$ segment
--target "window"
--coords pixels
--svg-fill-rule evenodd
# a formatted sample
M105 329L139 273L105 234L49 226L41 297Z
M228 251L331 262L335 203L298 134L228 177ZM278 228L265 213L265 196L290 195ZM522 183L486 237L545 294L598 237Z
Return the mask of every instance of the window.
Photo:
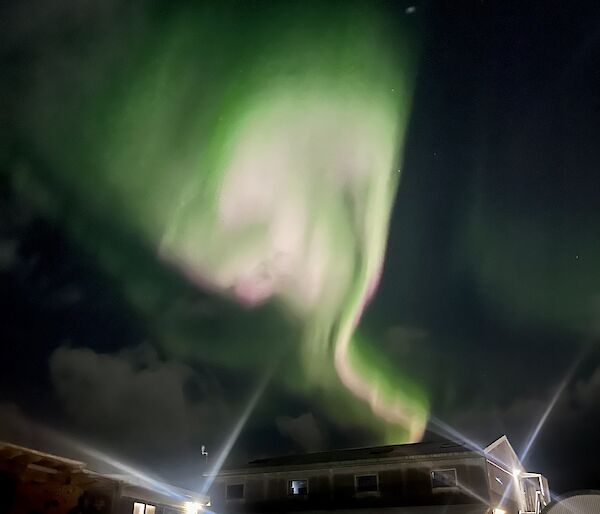
M451 488L455 488L457 485L457 480L456 469L444 469L442 470L435 470L431 471L432 489Z
M378 474L369 474L367 475L359 475L355 476L355 489L357 493L376 492L378 491Z
M289 480L288 483L288 494L294 496L303 496L308 494L308 480Z
M226 492L226 499L230 500L239 499L243 499L244 495L244 484L231 484L227 485Z
M146 504L138 502L134 502L133 507L133 514L155 514L155 510L156 510L154 505Z

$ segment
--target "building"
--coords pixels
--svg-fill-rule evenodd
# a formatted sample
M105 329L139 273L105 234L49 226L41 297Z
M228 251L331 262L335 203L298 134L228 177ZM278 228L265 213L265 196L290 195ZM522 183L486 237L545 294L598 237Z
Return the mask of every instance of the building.
M212 508L217 513L278 513L297 512L316 513L332 511L360 514L376 510L391 514L498 514L539 513L550 499L547 482L543 476L526 472L506 437L503 436L480 452L454 442L445 441L341 450L256 460L241 468L223 470L216 475L210 492Z
M196 493L149 479L142 479L127 475L103 475L87 469L85 463L7 443L0 442L0 514L196 514L207 501Z

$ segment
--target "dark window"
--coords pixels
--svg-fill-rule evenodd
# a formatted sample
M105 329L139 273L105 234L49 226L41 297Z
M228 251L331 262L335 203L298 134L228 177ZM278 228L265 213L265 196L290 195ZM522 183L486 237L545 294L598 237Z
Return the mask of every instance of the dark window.
M227 485L226 494L226 499L242 499L244 496L244 484L233 484Z
M378 474L370 474L368 475L359 475L355 477L355 488L357 493L378 491Z
M433 470L431 473L432 487L433 489L440 488L449 488L457 486L457 478L455 469L447 469L443 470Z
M308 484L307 480L289 480L288 483L288 494L296 496L297 495L308 495Z

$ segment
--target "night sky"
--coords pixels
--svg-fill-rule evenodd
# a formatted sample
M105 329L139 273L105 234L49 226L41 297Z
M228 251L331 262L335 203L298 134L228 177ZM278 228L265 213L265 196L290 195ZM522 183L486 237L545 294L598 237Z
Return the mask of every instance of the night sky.
M231 463L274 454L406 441L426 413L425 440L442 436L441 421L483 447L505 433L519 454L557 391L561 393L524 460L528 470L544 473L555 492L599 487L600 407L600 6L597 2L460 2L460 7L428 2L305 2L232 1L223 3L32 0L9 2L1 7L0 158L0 438L89 460L75 442L81 442L183 486L196 487L205 466L199 450L204 443L214 458L260 381L271 377L230 456ZM256 224L293 234L302 219L315 239L297 250L297 260L255 259L260 272L242 276L240 261L265 251L263 233L243 227L229 237L210 214L228 194L230 223L256 216ZM359 318L360 352L349 357L385 394L385 411L396 409L408 420L394 423L348 390L336 373L339 332ZM377 282L378 287L362 314L350 299L364 300ZM388 240L380 278L378 260L377 242ZM260 196L272 186L278 201ZM283 175L267 175L279 165Z

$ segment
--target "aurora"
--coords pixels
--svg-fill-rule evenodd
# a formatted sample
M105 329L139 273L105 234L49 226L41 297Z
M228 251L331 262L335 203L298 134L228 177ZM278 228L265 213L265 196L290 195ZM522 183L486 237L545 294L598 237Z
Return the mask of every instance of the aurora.
M384 4L353 2L341 9L319 6L270 5L270 13L253 24L240 22L244 15L231 16L231 6L177 9L153 28L145 28L135 49L99 84L83 88L73 108L59 114L71 122L41 139L34 129L31 134L55 174L53 183L69 191L99 217L116 219L158 252L159 257L197 285L223 295L251 309L274 301L299 322L303 376L315 391L336 391L343 386L389 428L388 435L396 442L420 440L428 418L425 394L407 377L379 365L384 359L375 355L374 344L356 332L365 306L374 294L382 271L391 210L400 178L404 138L411 108L416 56L414 31L388 19ZM39 133L48 134L46 122L59 115L40 103ZM231 41L223 41L220 34L235 34ZM364 414L357 414L353 420L364 424ZM57 151L70 141L70 151Z
M545 473L557 494L596 487L594 461L584 457L599 451L600 320L599 116L597 1L566 10L561 3L417 2L406 0L118 0L98 2L8 0L2 8L2 143L0 147L0 281L2 285L0 440L86 462L99 473L123 463L122 471L195 489L210 464L239 465L262 457L416 441L446 439L463 442L480 453L503 433L526 465Z

